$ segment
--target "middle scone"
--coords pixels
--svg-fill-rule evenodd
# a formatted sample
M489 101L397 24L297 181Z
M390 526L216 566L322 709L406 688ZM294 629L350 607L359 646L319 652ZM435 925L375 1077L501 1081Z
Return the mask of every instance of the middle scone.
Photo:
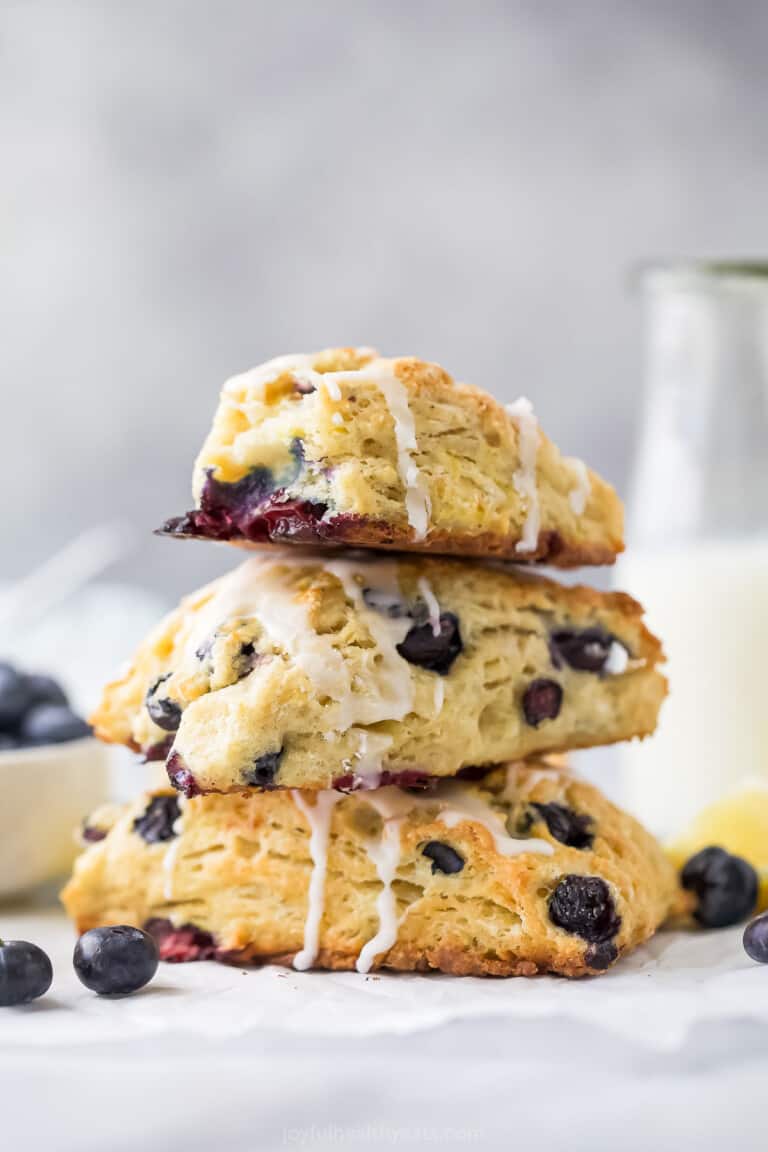
M627 595L566 586L519 570L457 560L403 557L378 559L356 554L330 559L273 548L182 601L141 646L125 676L109 685L92 720L99 737L125 744L153 759L166 759L170 782L186 795L278 786L349 789L395 783L409 785L540 752L606 744L652 733L666 688L660 643L643 625L641 607Z

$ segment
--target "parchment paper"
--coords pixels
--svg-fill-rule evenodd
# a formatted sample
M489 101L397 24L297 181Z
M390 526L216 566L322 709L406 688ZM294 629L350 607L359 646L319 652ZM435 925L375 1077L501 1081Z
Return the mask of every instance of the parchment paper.
M681 1045L695 1023L747 1019L768 1023L768 968L754 964L741 949L741 928L712 932L665 932L603 976L579 981L550 978L479 979L426 975L299 973L275 967L245 970L211 963L162 965L152 985L130 997L102 1000L79 984L70 962L75 935L61 913L28 913L0 912L0 937L34 940L47 950L54 963L54 983L48 995L33 1005L0 1012L0 1045L80 1045L178 1033L222 1039L261 1030L318 1037L363 1037L387 1034L409 1034L457 1020L487 1018L514 1020L561 1017L599 1027L643 1046L670 1051Z

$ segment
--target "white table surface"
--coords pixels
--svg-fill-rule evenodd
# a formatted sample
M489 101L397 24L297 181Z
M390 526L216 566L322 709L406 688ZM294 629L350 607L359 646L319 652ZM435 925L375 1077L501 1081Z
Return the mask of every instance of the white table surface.
M413 1147L536 1148L580 1150L623 1149L761 1149L768 1147L768 1030L764 1021L745 1019L696 1026L684 1045L664 1052L633 1043L594 1025L565 1018L465 1020L403 1036L335 1039L290 1034L276 1027L220 1039L197 1035L192 1028L126 1039L119 1024L122 1001L98 1003L94 1019L104 1022L114 1012L114 1031L94 1042L67 1043L58 1033L56 1043L38 1043L38 1037L51 1032L52 1014L71 1012L79 992L66 963L73 939L63 921L56 920L55 984L48 996L30 1007L4 1010L0 1016L0 1127L4 1147L79 1152L132 1149L225 1149ZM178 967L163 965L154 983L142 993L142 1009L185 1006L187 977ZM48 922L21 907L0 910L0 936L18 935L29 927L49 934ZM757 970L754 987L768 999L768 969ZM207 966L196 965L196 982ZM211 995L217 995L217 981L211 978Z

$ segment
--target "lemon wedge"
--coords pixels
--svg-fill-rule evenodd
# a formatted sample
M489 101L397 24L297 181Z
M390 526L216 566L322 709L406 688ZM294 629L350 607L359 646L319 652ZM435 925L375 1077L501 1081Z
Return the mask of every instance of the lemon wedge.
M702 810L683 834L665 846L667 853L678 869L695 853L708 846L718 846L745 859L756 869L760 881L759 910L768 909L768 787L759 786L745 789L721 799Z

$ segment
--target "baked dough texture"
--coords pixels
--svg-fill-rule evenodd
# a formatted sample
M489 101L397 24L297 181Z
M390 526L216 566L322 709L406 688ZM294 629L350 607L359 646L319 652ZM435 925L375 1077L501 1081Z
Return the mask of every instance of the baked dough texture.
M224 540L247 546L271 540L507 558L566 566L611 563L623 547L623 512L615 490L577 459L565 457L541 431L527 399L504 407L481 389L455 382L440 366L414 358L380 359L372 350L345 348L308 355L282 356L225 383L214 421L194 468L194 510L163 525L166 534Z
M123 923L149 927L167 960L219 959L235 963L294 962L298 968L433 970L462 975L531 975L548 972L574 977L600 972L651 936L665 918L678 895L674 869L650 834L589 784L552 765L542 763L499 767L478 781L440 781L428 792L412 793L393 787L351 794L279 790L246 795L206 795L186 801L173 792L147 794L121 811L101 810L84 829L90 844L78 860L62 899L79 932L101 925Z
M520 568L442 558L311 555L294 548L269 548L182 602L141 645L125 675L108 685L92 721L99 737L166 760L170 780L185 794L278 786L352 789L396 782L407 784L541 753L610 743L652 733L666 689L660 644L643 625L641 608L626 595L564 586Z

